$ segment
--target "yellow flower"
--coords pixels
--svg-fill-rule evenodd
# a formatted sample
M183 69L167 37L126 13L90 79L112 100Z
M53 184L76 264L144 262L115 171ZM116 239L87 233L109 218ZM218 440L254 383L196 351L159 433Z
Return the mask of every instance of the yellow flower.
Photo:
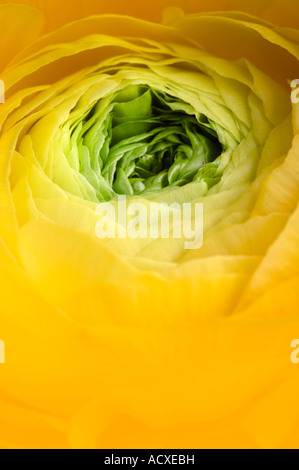
M156 1L146 13L139 1L125 6L115 0L104 11L98 2L35 1L15 3L0 2L0 22L2 29L1 78L5 84L6 102L0 105L0 339L4 341L6 364L0 364L0 443L1 447L208 448L299 447L298 368L291 361L291 343L299 334L299 210L299 107L291 101L290 81L298 78L299 38L296 2L225 2L215 2L214 12L207 12L207 2ZM127 192L142 203L204 203L204 240L201 249L185 251L183 239L97 239L97 205ZM170 163L161 167L156 162L167 154ZM134 151L135 168L130 170ZM189 161L197 165L190 170Z

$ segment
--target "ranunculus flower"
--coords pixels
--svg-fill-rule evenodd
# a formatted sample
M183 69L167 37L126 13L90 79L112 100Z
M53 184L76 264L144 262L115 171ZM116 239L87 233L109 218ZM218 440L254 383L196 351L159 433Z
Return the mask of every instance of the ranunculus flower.
M299 334L299 135L299 107L291 102L290 81L299 77L298 3L288 2L216 2L211 13L207 1L151 1L148 12L142 3L111 1L104 7L97 1L32 1L0 4L2 79L5 85L6 102L0 105L0 277L0 337L5 343L6 364L0 365L0 442L2 447L173 448L299 447L298 368L291 361L291 343ZM201 249L185 250L183 239L99 239L96 234L97 206L111 201L117 208L119 194L144 203L204 203L204 240Z

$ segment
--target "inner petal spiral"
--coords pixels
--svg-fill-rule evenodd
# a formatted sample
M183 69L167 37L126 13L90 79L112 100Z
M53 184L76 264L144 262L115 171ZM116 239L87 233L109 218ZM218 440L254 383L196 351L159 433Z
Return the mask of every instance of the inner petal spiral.
M181 100L168 94L143 85L129 85L122 90L101 100L80 120L75 120L70 127L71 143L67 158L71 166L79 166L80 173L95 190L99 201L108 201L119 195L137 195L179 187L189 183L204 180L209 188L218 183L222 176L219 170L220 157L227 149L224 142L220 142L215 123L202 114L199 119L192 112L192 107Z

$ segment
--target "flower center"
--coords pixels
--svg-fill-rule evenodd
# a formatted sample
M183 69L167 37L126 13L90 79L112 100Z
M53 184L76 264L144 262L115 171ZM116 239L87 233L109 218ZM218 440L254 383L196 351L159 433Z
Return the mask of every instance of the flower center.
M210 187L219 182L222 176L218 172L220 157L224 148L219 141L212 122L202 114L200 120L190 113L190 107L182 101L172 96L145 86L129 85L112 97L100 100L80 123L75 123L71 130L72 147L77 147L80 165L79 171L95 189L99 202L108 201L119 195L145 195L150 192L173 189L197 181L205 180Z

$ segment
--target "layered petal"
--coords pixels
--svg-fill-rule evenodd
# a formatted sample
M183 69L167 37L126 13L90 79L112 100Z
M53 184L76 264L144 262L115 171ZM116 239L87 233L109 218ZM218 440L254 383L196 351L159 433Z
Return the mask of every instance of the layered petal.
M1 336L5 342L7 363L1 370L0 401L0 442L3 447L82 447L87 448L294 447L298 446L297 372L290 360L290 345L298 330L298 108L291 106L289 82L298 68L299 42L297 32L268 24L265 20L234 12L183 16L180 10L167 11L164 25L117 15L105 15L82 19L38 39L14 57L3 73L7 99L0 109L0 174L1 216L0 220ZM200 249L186 250L183 237L97 238L98 208L108 202L115 211L120 208L119 196L126 196L125 211L137 202L149 210L152 205L190 204L192 223L196 223L196 203L204 206L203 243ZM48 32L59 22L66 23L63 9L58 20L52 15L53 2L43 2ZM250 12L264 11L265 18L275 14L275 4L251 2ZM95 14L101 6L88 1L83 8ZM78 18L77 2L68 20ZM205 10L205 3L196 8L190 0L187 7ZM153 15L157 14L158 4L151 5ZM107 224L109 217L101 215L99 220ZM119 234L119 221L111 221ZM128 220L122 228L128 233Z

